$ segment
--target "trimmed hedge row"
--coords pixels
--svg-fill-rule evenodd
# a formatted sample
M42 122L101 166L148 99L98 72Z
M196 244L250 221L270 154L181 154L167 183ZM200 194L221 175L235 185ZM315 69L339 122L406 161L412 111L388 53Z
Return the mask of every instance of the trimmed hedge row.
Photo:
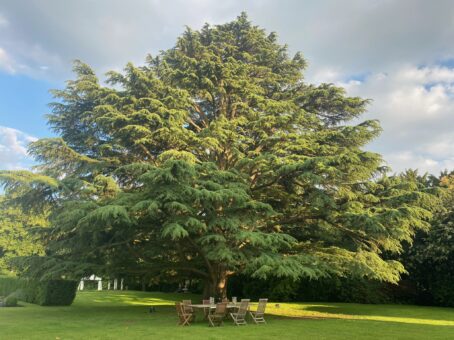
M12 293L16 292L16 290L18 290L20 282L19 283L17 278L0 276L0 296L7 296Z
M0 295L7 296L15 292L18 299L26 302L46 306L58 306L71 305L75 297L78 284L78 281L59 280L39 281L22 279L10 277L0 277Z

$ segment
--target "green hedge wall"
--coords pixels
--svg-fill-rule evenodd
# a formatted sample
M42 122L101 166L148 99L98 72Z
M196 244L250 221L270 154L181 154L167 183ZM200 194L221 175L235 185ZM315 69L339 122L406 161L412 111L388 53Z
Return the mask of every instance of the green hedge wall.
M16 293L19 300L44 306L71 305L75 297L78 283L77 281L60 280L38 281L7 277L0 277L0 295L6 296L12 293Z
M17 278L0 276L0 296L7 296L15 292L20 288L20 283L18 279Z

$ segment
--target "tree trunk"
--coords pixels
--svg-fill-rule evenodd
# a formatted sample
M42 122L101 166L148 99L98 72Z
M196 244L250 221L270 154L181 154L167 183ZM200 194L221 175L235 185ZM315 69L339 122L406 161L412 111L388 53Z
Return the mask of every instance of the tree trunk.
M215 295L215 286L210 279L204 282L203 298L206 299L216 296Z
M222 299L227 298L227 284L228 276L226 271L223 271L219 273L218 279L216 285L216 293L217 293L216 297L222 300Z
M214 297L217 299L223 299L227 297L227 290L228 272L225 270L219 270L211 276L211 280L208 280L205 282L203 296L205 298Z

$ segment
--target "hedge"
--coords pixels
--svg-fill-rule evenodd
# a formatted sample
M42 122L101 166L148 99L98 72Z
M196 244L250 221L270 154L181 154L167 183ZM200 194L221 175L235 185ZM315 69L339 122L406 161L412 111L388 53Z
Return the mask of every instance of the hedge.
M6 296L16 292L18 299L26 302L46 306L71 305L75 297L78 281L58 280L40 281L23 279L10 277L0 277L0 295Z
M17 305L17 297L13 294L11 294L4 299L4 303L5 307L16 307Z
M55 306L59 305L63 306L67 305L71 305L74 300L78 284L78 281L59 280L50 280L52 281L40 282L38 283L35 298L36 304L50 306Z
M17 278L0 276L0 296L7 296L19 289L22 288L20 285L21 284Z

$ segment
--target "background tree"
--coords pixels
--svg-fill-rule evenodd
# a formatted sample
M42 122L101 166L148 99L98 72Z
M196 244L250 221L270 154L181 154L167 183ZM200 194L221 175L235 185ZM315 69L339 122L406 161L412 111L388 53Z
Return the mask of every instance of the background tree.
M240 271L261 279L272 276L296 278L303 276L316 277L329 275L358 276L397 282L404 269L400 262L382 259L382 252L400 252L402 240L410 241L416 229L428 227L432 197L413 182L397 177L387 178L380 155L362 150L364 146L379 134L380 127L377 121L365 121L356 125L350 123L365 111L368 101L346 95L344 90L331 84L311 85L303 81L305 61L300 53L290 57L285 46L278 44L276 35L251 24L244 13L232 22L215 26L205 25L200 31L186 30L174 47L148 59L145 66L127 65L123 73L107 73L107 86L101 85L93 71L80 61L75 63L76 80L68 81L66 89L53 91L57 99L48 118L50 126L61 137L39 140L31 145L30 151L40 163L38 176L48 176L49 185L30 187L25 197L43 196L41 201L52 206L51 229L42 235L47 247L47 257L27 259L29 271L51 275L80 275L93 271L135 273L168 270L178 273L189 272L206 282L207 291L225 295L225 285L229 275ZM18 186L22 179L12 172L3 172L5 187Z
M408 270L408 275L405 275L405 281L410 283L414 287L415 303L432 304L446 306L454 306L454 291L452 283L454 279L454 241L454 173L445 171L437 177L431 176L425 181L426 187L439 188L443 189L441 197L442 201L441 209L436 212L434 217L431 221L431 228L427 231L418 232L412 246L407 248L402 257L402 261Z
M37 237L33 232L34 229L42 228L46 226L46 216L42 214L27 214L17 206L8 204L11 199L10 195L0 195L0 274L14 274L13 265L9 262L14 258L22 256L29 256L34 254L42 256L44 248L38 241Z

